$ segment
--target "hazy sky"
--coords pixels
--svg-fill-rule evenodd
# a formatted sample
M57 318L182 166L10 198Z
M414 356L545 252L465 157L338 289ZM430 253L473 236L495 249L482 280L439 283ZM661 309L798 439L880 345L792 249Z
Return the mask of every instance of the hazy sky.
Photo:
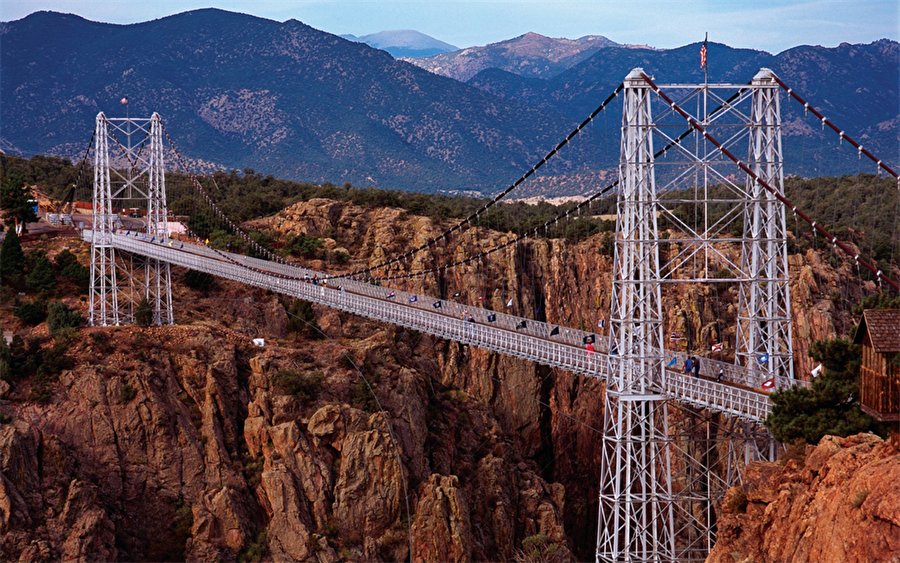
M577 38L586 35L602 35L621 43L647 44L658 48L672 48L701 40L708 30L711 41L776 53L800 44L835 46L842 42L868 43L880 38L900 40L900 2L896 0L591 0L550 1L516 0L413 0L399 1L357 0L1 0L0 21L16 20L41 9L76 14L91 20L123 24L145 21L198 8L215 7L281 21L293 18L326 32L360 36L385 30L413 29L459 47L483 45L515 37L530 31L553 37Z

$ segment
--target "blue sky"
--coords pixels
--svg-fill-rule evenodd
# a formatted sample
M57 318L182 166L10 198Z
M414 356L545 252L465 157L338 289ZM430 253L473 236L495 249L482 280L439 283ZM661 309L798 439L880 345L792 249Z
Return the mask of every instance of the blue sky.
M0 4L0 21L11 21L42 9L77 14L91 20L123 24L150 20L198 8L215 7L281 21L293 18L330 33L360 36L385 30L413 29L459 47L483 45L515 37L530 31L553 37L577 38L586 35L602 35L621 43L647 44L659 48L672 48L701 40L708 30L711 41L776 53L800 44L835 46L842 42L867 43L883 37L900 41L900 2L893 0L581 0L570 1L496 0L408 0L404 1L348 0L3 0Z

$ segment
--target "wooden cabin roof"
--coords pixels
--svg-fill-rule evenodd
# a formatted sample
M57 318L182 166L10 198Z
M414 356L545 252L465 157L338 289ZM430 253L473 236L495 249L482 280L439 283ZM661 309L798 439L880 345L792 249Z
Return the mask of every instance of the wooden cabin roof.
M868 333L871 342L876 352L883 354L900 352L900 309L871 309L864 311L862 320L856 333L854 342L858 344L863 342L864 334Z

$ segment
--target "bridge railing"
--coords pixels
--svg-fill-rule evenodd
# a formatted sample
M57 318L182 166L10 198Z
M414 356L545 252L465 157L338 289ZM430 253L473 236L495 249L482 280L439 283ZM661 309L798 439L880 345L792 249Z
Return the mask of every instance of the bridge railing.
M440 309L434 307L434 298L413 294L346 279L331 279L322 284L321 273L239 255L221 253L203 246L170 241L152 243L134 235L115 234L111 241L117 248L243 283L464 343L592 377L601 377L611 382L609 370L615 368L616 357L603 353L604 345L595 351L585 350L580 337L589 333L572 329L548 339L552 325L442 300ZM768 397L757 391L738 388L669 371L664 393L673 399L761 422L768 412ZM492 313L496 315L495 322L486 322L486 316ZM90 231L85 231L83 238L90 240ZM516 328L523 321L527 322L524 328ZM556 336L566 340L560 343ZM468 316L462 316L468 308ZM386 298L393 291L393 297Z
M440 311L444 316L460 318L470 316L478 323L490 324L496 327L580 348L585 348L585 338L592 337L595 352L602 355L608 352L607 336L563 326L520 317L471 305L419 295L409 292L387 288L348 278L335 278L311 269L264 260L237 254L224 253L201 244L183 244L176 241L177 249L221 261L226 254L230 259L250 267L290 277L305 277L330 287L342 287L355 293L378 299L388 299L388 295L393 294L391 301L410 307L423 310L434 310L434 303L440 302ZM744 367L706 357L701 357L700 374L715 379L721 369L723 381L729 382L757 389L761 388L762 379L759 374ZM778 376L774 388L790 387L795 385L808 386L810 382ZM665 349L663 355L665 363L675 356L677 370L689 354ZM142 234L132 233L130 238L144 241L148 238ZM486 320L491 313L496 317L492 323ZM551 336L551 330L559 327L559 333ZM524 321L525 327L517 328ZM415 295L416 301L409 302Z
M709 408L735 416L756 421L764 421L770 410L770 403L767 395L754 391L670 371L667 375L666 392L676 397L681 401L702 408Z

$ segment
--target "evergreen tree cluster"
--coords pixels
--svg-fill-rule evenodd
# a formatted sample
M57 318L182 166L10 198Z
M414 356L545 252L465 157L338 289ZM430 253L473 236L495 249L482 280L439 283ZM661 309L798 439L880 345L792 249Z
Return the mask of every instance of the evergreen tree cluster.
M19 290L26 289L43 297L54 295L61 281L67 281L74 285L79 293L86 293L89 285L90 275L88 268L81 264L73 253L67 249L58 254L52 262L43 250L35 249L26 255L17 234L12 230L7 233L0 248L0 281L6 286Z
M781 443L790 443L799 440L816 445L824 435L846 436L863 432L873 432L886 438L888 427L863 412L860 407L859 375L861 362L861 347L852 343L852 335L850 340L839 339L814 342L810 349L809 356L823 365L824 373L813 379L810 388L794 387L771 393L772 409L764 424ZM868 297L854 310L854 314L861 314L863 309L878 308L900 308L900 297L893 298L883 293Z

